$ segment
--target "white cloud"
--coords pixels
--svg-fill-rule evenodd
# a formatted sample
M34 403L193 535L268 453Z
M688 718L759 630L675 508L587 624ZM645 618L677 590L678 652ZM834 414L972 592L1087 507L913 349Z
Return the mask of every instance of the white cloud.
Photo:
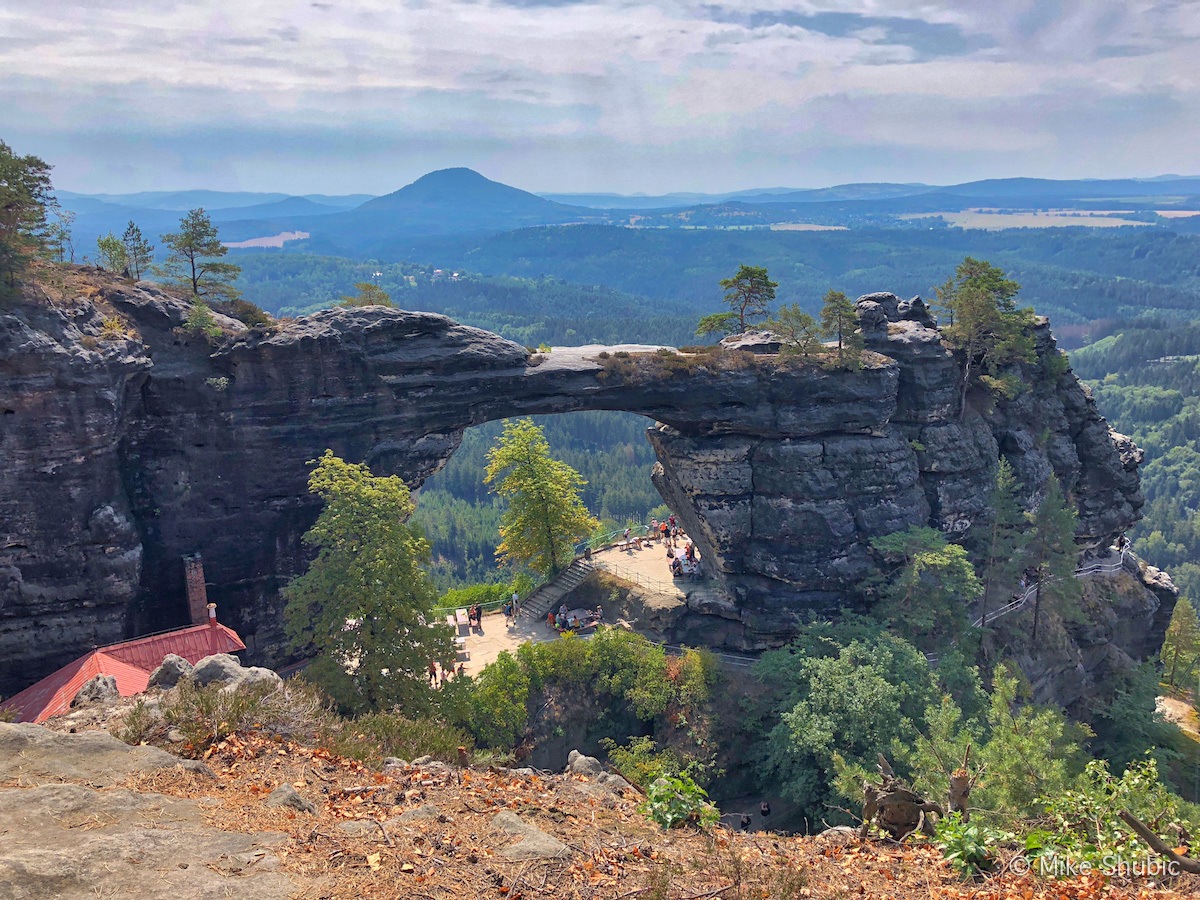
M220 171L250 187L387 190L423 170L439 144L448 150L444 164L489 165L530 188L717 189L769 182L817 184L847 177L942 180L989 174L1139 174L1190 166L1177 147L1196 143L1200 86L1193 61L1200 43L1200 10L1184 0L997 0L985 5L950 0L660 0L575 3L531 0L370 0L348 4L255 0L162 3L158 0L60 0L38 8L0 9L0 137L58 163L59 182L82 189L170 186L189 173ZM128 172L129 152L111 163L94 158L97 134L141 136L143 164ZM337 154L318 159L299 150L305 130L342 136ZM1071 171L1079 121L1094 129L1087 173ZM261 145L274 133L281 141L275 165L263 160ZM214 152L212 135L221 134L225 163L198 156ZM612 166L605 153L639 160L639 167ZM559 166L546 167L545 149L566 154ZM986 171L1003 148L1008 169ZM837 160L853 161L859 174L844 171ZM615 179L598 184L588 172ZM105 172L121 183L98 183Z

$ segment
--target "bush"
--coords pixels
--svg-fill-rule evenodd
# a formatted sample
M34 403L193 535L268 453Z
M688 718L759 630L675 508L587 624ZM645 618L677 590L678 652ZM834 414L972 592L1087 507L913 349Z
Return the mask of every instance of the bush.
M392 756L410 760L426 754L446 762L457 762L459 746L471 751L475 743L466 731L432 718L411 719L395 713L371 713L343 724L330 734L329 748L336 753L367 763L378 763L381 759Z
M220 303L220 312L251 327L272 325L274 321L272 317L254 303L240 298L237 298Z
M99 339L101 340L125 340L128 336L128 331L126 325L119 316L114 315L103 318Z
M945 857L966 877L993 870L995 858L990 848L1012 836L984 827L977 821L964 822L960 813L955 812L938 821L935 827L935 841Z
M190 334L203 337L210 341L219 338L222 332L211 313L207 304L200 300L195 300L182 326L183 331Z
M331 709L327 697L315 687L300 680L288 681L278 688L263 684L225 692L219 683L200 687L188 679L163 697L157 710L165 727L177 727L185 737L185 751L199 755L209 746L237 732L255 730L301 743L312 744L336 725L338 719Z
M703 828L712 827L719 822L720 814L714 805L708 801L706 792L687 775L682 773L676 776L662 776L652 783L647 791L647 799L638 809L665 829L691 823Z
M601 740L601 745L606 749L609 761L619 774L644 791L660 778L667 775L686 771L686 764L680 755L670 747L659 751L656 742L651 738L642 736L631 739L627 745L622 746L610 739Z

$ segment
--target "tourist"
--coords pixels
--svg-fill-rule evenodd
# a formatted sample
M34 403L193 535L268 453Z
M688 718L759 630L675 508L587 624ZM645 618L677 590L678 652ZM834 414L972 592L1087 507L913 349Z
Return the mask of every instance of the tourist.
M760 812L763 817L767 816L771 813L771 808L767 800L763 800L760 804Z
M511 598L512 615L514 622L520 610L520 599L518 591L513 591Z
M547 615L547 625L552 629L556 627L556 616L554 611L550 610Z
M472 624L482 630L481 620L482 614L480 605L476 603L469 608L468 615L469 624Z
M670 564L671 572L673 577L680 577L683 573L683 567L681 558L675 557Z
M430 660L427 669L427 673L430 681L431 687L436 686L437 680L437 668L436 663L432 660Z
M502 609L506 625L510 627L513 624L512 601L504 603Z

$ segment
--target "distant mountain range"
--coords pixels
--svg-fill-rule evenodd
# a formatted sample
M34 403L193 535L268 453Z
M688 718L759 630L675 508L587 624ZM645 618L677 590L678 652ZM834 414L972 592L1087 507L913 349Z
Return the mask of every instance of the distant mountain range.
M898 227L909 218L980 208L1111 210L1200 209L1200 177L1164 176L1150 179L1058 180L1027 178L991 179L946 186L905 183L858 183L815 189L768 188L721 194L670 194L652 197L611 194L535 194L497 182L465 167L434 171L391 193L376 197L361 194L336 196L194 190L90 195L59 192L64 207L76 213L76 243L81 253L93 246L96 237L109 231L120 232L131 219L152 237L176 227L182 211L203 205L227 241L238 241L287 232L307 232L306 250L359 257L388 253L409 238L498 233L524 227L578 223L630 225L646 228L765 226L796 223L832 227Z

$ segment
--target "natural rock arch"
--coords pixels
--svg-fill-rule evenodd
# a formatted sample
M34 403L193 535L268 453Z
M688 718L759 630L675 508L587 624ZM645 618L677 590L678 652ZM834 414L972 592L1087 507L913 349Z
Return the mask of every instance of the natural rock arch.
M779 641L800 614L845 604L870 568L869 539L919 522L958 531L986 514L987 486L998 454L1005 454L1032 495L1054 470L1077 499L1083 542L1104 543L1136 521L1139 505L1136 447L1111 432L1074 376L1046 365L1057 349L1044 322L1036 327L1039 371L1022 373L1035 387L1011 402L980 395L960 422L958 404L961 370L921 305L880 294L862 298L871 358L859 372L831 371L752 352L769 344L707 357L604 348L561 349L535 356L512 342L436 315L375 308L327 310L268 330L222 321L231 335L217 346L179 331L188 305L141 285L106 289L101 296L136 324L138 339L89 348L83 336L99 316L86 302L70 315L49 311L0 318L0 351L9 385L0 435L11 465L0 474L0 495L23 537L0 552L0 689L98 643L179 623L185 615L181 555L199 552L205 559L210 596L263 662L281 659L279 587L302 570L306 557L300 539L319 509L305 489L309 461L327 449L418 485L452 455L466 427L510 416L592 409L637 412L662 423L648 433L659 460L654 482L712 563L729 604L706 607L723 639L749 648ZM37 627L57 653L31 648L24 636Z

